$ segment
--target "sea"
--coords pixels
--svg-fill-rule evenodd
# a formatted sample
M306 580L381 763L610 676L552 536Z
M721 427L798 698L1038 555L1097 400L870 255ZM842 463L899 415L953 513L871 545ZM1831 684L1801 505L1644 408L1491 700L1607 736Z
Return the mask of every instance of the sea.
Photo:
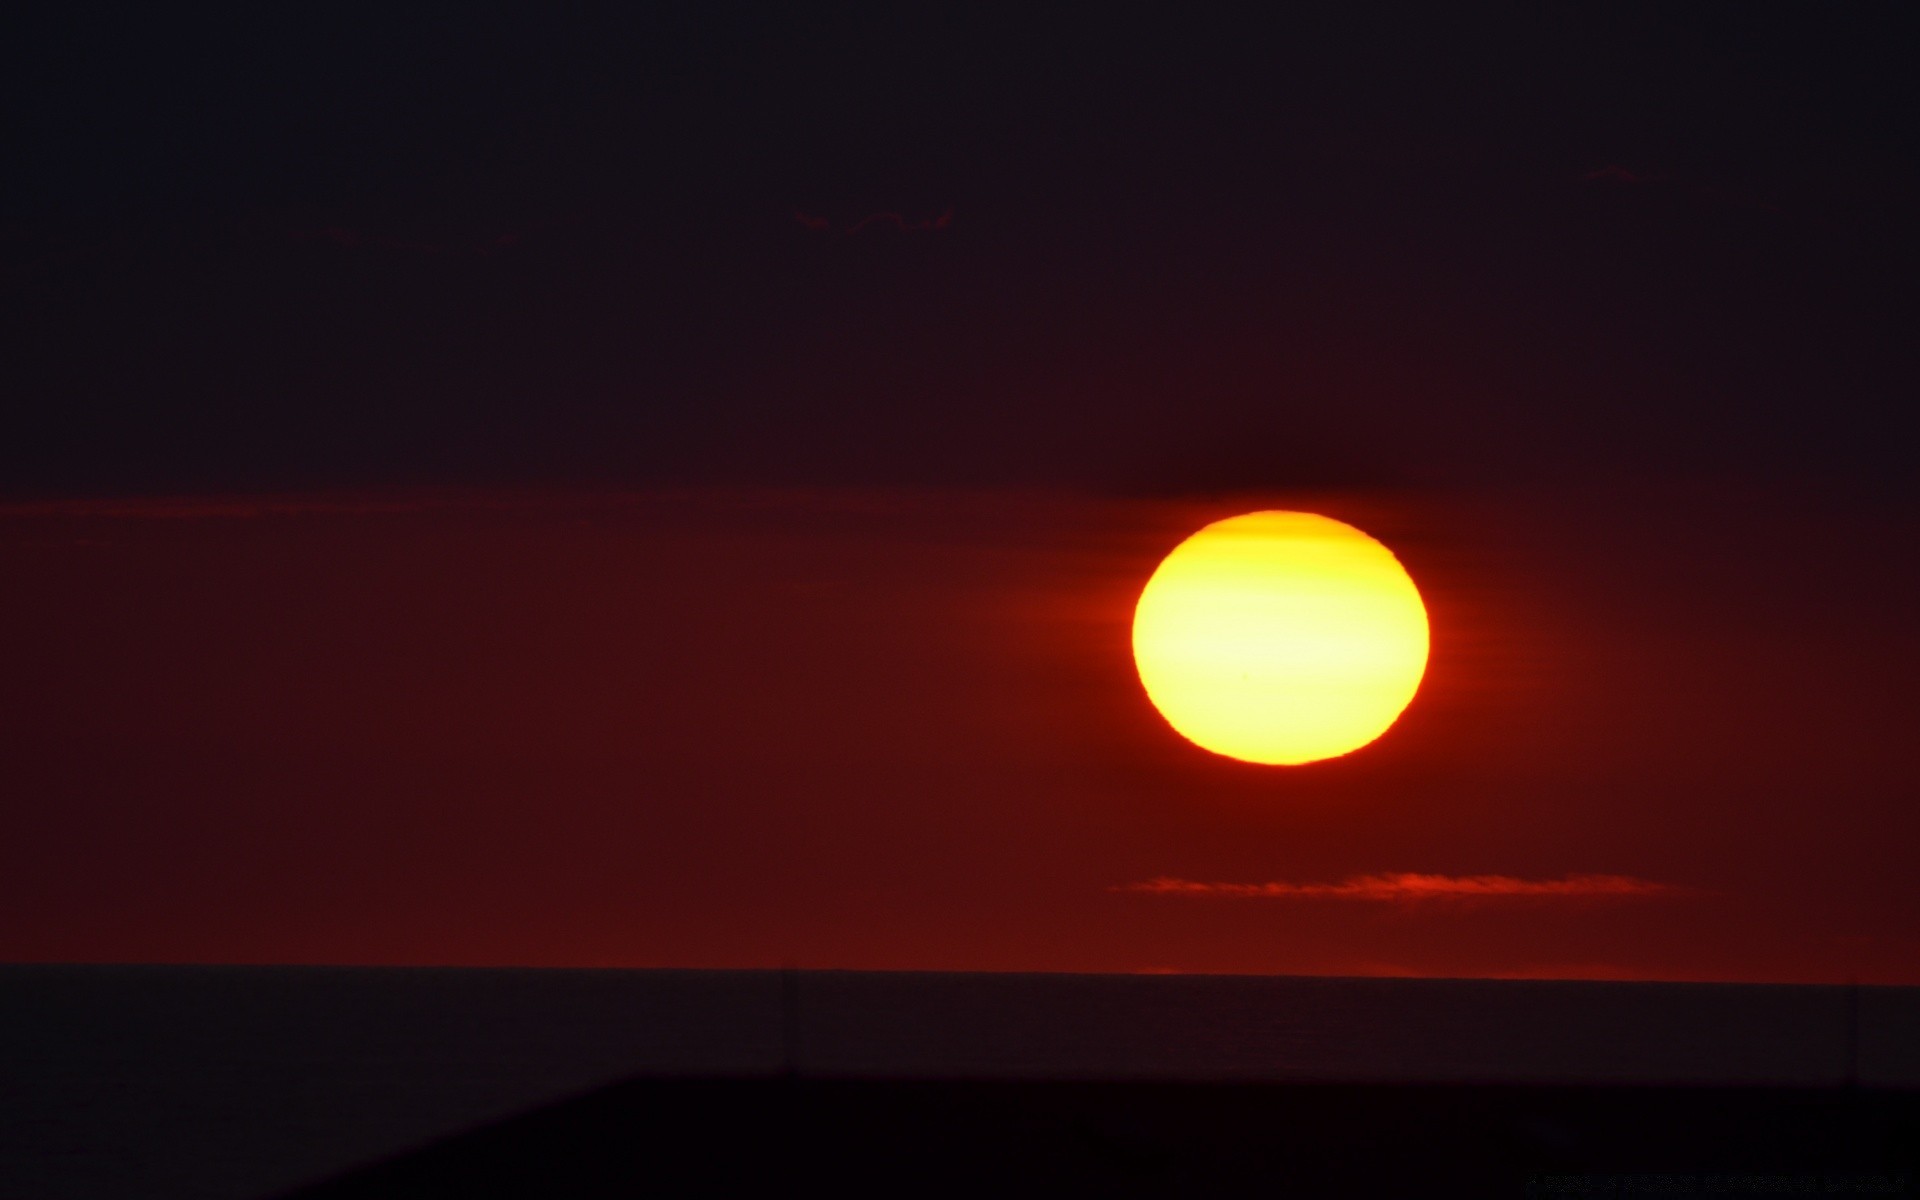
M635 1077L956 1080L1133 1080L1402 1084L1444 1083L1920 1089L1920 988L1724 984L1291 977L792 971L0 965L0 1197L60 1200L242 1200L308 1184L461 1132Z

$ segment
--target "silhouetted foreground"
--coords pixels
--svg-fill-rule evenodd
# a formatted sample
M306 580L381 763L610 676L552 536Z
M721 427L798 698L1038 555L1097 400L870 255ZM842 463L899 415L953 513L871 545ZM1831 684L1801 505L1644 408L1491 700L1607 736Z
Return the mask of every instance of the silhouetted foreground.
M926 1082L769 1078L725 1080L634 1080L471 1133L295 1194L302 1200L451 1197L596 1197L776 1192L810 1184L842 1194L974 1194L1058 1187L1062 1194L1259 1195L1297 1197L1392 1196L1915 1194L1920 1133L1920 1092L1846 1089L1194 1084L1154 1082Z
M1060 1177L1162 1188L1279 1177L1283 1194L1380 1194L1451 1177L1505 1180L1535 1170L1764 1170L1832 1162L1883 1169L1920 1091L1920 989L1658 983L941 973L0 965L0 1200L256 1200L435 1146L414 1164L355 1179L358 1188L414 1172L422 1195L619 1195L633 1178L688 1191L745 1175L745 1186L779 1187L800 1174L870 1182Z

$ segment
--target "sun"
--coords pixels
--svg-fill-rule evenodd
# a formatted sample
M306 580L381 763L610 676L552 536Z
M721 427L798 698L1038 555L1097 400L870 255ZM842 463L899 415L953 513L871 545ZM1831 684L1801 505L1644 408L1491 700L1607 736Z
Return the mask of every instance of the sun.
M1140 594L1133 623L1133 650L1142 683L1153 704L1178 733L1211 752L1257 764L1294 765L1345 755L1381 737L1411 701L1423 676L1429 653L1429 630L1424 604L1410 575L1387 547L1353 526L1311 513L1262 510L1212 523L1185 540L1162 561Z

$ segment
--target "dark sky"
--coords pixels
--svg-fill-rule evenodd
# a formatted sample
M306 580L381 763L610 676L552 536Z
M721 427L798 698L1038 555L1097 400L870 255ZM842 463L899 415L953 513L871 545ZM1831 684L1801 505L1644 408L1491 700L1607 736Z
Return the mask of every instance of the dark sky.
M1105 12L1071 20L904 5L863 13L696 5L568 12L475 5L218 13L63 8L0 30L0 565L0 956L21 958L1357 971L1919 981L1920 892L1898 850L1920 837L1910 752L1920 579L1907 407L1914 393L1920 143L1913 15L1896 7L1298 8L1251 23ZM1350 760L1287 771L1214 761L1172 735L1144 703L1125 650L1130 603L1160 555L1204 521L1260 506L1312 508L1359 523L1401 553L1434 612L1434 669L1399 728ZM1617 874L1659 891L1464 902L1168 895L1123 890L1148 879L1311 884L1404 872L1528 881Z

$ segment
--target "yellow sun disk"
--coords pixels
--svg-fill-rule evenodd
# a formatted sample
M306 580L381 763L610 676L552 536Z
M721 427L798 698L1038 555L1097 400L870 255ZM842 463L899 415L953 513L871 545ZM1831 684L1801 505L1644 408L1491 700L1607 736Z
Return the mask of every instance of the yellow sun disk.
M1229 757L1265 764L1298 764L1345 754L1378 738L1398 717L1416 692L1428 658L1429 634L1424 606L1410 576L1385 546L1354 527L1315 514L1270 511L1247 514L1211 524L1176 547L1159 566L1140 595L1133 626L1133 648L1142 683L1154 705L1179 733L1204 748Z

